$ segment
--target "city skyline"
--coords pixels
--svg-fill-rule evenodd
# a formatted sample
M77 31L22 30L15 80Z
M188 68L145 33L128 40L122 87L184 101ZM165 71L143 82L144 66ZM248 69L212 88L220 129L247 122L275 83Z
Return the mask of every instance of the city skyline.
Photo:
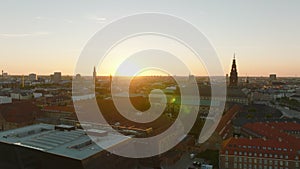
M65 0L55 1L25 0L1 0L0 5L0 57L0 169L51 169L55 168L88 169L223 169L300 169L300 54L300 0L281 1L283 0L219 1L195 0L190 1L174 0L155 0L149 1L131 0L123 1L101 0Z
M71 76L74 71L77 59L86 43L94 34L104 26L118 18L138 13L158 11L182 18L196 26L211 42L219 56L225 74L230 72L231 61L233 53L237 52L237 59L239 75L244 76L267 76L272 73L285 77L295 77L300 75L300 71L298 67L300 50L298 46L300 41L298 31L300 27L300 13L297 8L300 2L296 1L289 1L289 3L278 1L235 2L235 3L194 1L187 3L170 3L157 1L151 2L145 2L131 1L125 5L108 1L94 2L87 3L83 1L72 2L65 0L60 3L60 7L56 8L55 2L41 2L33 0L25 2L11 1L2 1L2 25L0 29L0 45L4 48L0 49L1 59L0 68L11 74L28 74L32 72L46 75L56 71L60 71ZM112 70L105 70L103 74L111 74ZM55 10L55 13L49 12Z

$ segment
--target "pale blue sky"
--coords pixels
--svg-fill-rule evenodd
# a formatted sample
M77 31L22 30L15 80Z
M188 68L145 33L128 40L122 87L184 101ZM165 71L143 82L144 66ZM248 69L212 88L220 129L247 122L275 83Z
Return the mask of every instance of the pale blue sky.
M237 52L237 61L239 74L253 76L262 75L266 76L270 73L276 73L280 76L291 76L300 75L300 1L296 0L254 0L202 1L198 0L190 1L134 0L121 1L63 0L56 1L36 0L1 0L0 5L0 53L1 57L0 68L11 74L26 74L33 72L40 74L49 74L55 71L61 71L65 74L72 74L77 59L86 42L102 27L107 23L121 17L141 12L162 12L183 18L198 27L207 37L214 46L221 60L225 72L229 73L233 52Z

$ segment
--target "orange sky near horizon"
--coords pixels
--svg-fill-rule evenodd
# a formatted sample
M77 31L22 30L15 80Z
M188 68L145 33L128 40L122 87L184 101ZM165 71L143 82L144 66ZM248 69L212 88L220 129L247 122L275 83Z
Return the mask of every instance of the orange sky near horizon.
M82 50L90 38L105 25L121 17L144 12L160 12L180 17L194 25L205 35L215 49L220 59L225 75L230 73L233 55L236 52L237 66L239 76L268 76L273 73L280 77L300 77L300 60L300 1L278 1L268 0L264 1L254 0L250 2L236 1L234 3L206 1L196 1L172 3L159 1L144 2L133 0L126 4L108 1L99 2L95 1L91 2L79 1L73 2L71 7L69 0L63 0L59 2L30 0L26 1L0 1L1 16L0 39L0 54L1 58L0 69L11 75L26 75L33 73L40 75L49 75L57 71L62 72L63 75L73 75L77 60ZM98 75L110 75L114 70L106 66L98 68ZM193 66L193 74L204 77L205 71L202 66ZM192 60L186 59L186 61L195 64ZM91 66L91 75L93 68Z

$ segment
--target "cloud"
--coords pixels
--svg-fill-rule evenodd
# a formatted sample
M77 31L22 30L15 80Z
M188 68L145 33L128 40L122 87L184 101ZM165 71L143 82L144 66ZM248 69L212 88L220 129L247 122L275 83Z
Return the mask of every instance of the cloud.
M46 21L55 22L59 22L71 24L75 22L74 21L70 19L56 18L47 17L41 16L37 16L35 17L34 18L34 19L40 22L44 22L44 21L48 22Z
M35 19L40 20L44 19L44 17L40 16L36 16Z
M41 16L37 16L33 18L38 21L49 21L54 19L50 17Z
M0 33L0 37L14 38L23 37L28 37L43 36L48 35L51 33L49 32L35 32L31 33Z
M91 20L95 21L99 23L105 23L107 19L104 17L93 16L89 16L88 19Z

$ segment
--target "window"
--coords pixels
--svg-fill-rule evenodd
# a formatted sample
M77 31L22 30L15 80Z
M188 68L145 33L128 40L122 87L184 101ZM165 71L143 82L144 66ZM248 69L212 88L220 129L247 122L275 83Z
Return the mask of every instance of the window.
M281 159L280 164L281 167L283 165L283 161Z
M238 168L237 167L237 163L234 163L234 169Z

